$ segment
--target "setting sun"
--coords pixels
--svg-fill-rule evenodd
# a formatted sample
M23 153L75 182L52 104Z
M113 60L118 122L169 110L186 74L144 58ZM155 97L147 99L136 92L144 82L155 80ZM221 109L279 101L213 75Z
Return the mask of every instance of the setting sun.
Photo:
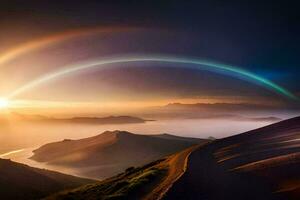
M1 99L0 97L0 109L3 108L7 108L9 105L9 101L5 99Z

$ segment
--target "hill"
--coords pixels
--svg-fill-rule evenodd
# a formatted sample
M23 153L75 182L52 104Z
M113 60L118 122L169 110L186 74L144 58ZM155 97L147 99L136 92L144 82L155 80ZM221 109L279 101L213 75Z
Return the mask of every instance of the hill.
M299 170L300 164L300 117L298 117L234 136L218 140L204 142L202 145L196 145L166 158L153 162L142 167L132 168L127 169L126 172L114 177L98 183L57 194L48 199L142 199L146 200L163 199L169 200L180 199L201 199L216 200L227 199L236 200L240 199L251 200L255 199L274 200L295 200L299 199L300 193L300 174ZM166 134L153 136L153 137L166 138L173 138L174 136Z
M4 159L0 159L0 198L3 199L26 200L39 199L44 197L52 193L60 191L65 189L69 189L77 187L86 184L91 183L96 181L90 180L67 175L52 171L35 168L8 160Z
M47 144L34 151L34 155L30 158L39 162L46 162L53 165L62 165L69 168L75 169L78 171L78 175L88 177L103 179L117 174L132 166L140 166L153 161L172 154L204 141L206 140L191 138L184 138L175 136L163 135L138 135L123 131L108 131L93 137L77 140L66 140Z
M65 200L70 199L79 200L83 200L87 199L92 200L125 199L138 200L142 199L149 200L159 199L185 171L186 167L186 162L189 155L198 145L194 146L167 157L150 163L141 167L133 168L128 168L125 172L113 177L97 183L84 186L71 190L64 191L50 196L46 199L51 200Z
M49 123L72 123L93 124L123 124L140 123L144 123L148 121L154 121L152 120L148 120L137 117L129 116L118 116L98 117L81 117L63 118L59 118L49 117L41 115L35 115L21 114L14 112L10 114L15 118L19 120L34 122L37 122L42 123L40 122Z
M234 200L237 199L251 200L255 199L274 200L282 200L286 199L293 200L299 199L300 195L300 117L297 117L238 135L214 141L207 145L192 152L188 164L186 172L174 185L169 191L164 199L205 199L209 200L228 199Z

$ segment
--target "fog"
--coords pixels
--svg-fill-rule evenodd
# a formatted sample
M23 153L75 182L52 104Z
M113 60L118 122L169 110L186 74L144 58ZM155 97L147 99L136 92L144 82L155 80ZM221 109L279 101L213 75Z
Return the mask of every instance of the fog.
M267 125L271 123L265 121L261 122L255 121L240 121L221 119L180 119L176 120L168 120L150 121L145 123L135 124L105 125L71 124L53 123L49 124L43 123L13 122L2 124L0 127L0 158L4 158L23 163L35 167L43 168L73 175L82 176L82 172L62 166L50 165L43 163L41 163L28 159L32 155L32 151L44 144L51 142L60 141L64 139L77 139L84 138L96 135L108 130L125 130L133 133L142 134L151 134L168 133L181 136L190 137L207 138L211 136L216 138L220 138L228 136ZM81 168L80 170L86 170Z
M0 154L21 149L35 148L47 143L67 139L78 139L96 135L108 130L123 130L139 134L152 134L167 133L181 136L203 138L213 137L220 138L228 136L270 124L272 122L261 121L263 122L255 121L240 121L221 119L182 119L178 120L167 120L151 121L144 123L136 124L104 125L72 124L50 123L52 124L40 123L11 122L0 125Z

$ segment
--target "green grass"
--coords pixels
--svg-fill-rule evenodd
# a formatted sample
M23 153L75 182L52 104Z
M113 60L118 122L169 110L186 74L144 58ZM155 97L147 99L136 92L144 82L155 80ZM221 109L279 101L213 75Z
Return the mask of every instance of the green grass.
M136 168L130 167L132 168L128 169L123 173L95 184L91 184L72 190L59 193L48 198L48 199L75 200L87 199L94 200L94 199L101 200L113 200L134 199L138 199L149 190L153 184L161 179L166 173L166 169L156 166L164 160L158 160L142 167Z

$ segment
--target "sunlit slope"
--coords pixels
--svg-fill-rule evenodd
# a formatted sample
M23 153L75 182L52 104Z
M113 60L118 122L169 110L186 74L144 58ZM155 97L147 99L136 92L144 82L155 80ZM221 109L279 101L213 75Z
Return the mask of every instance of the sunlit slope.
M13 162L9 160L0 159L0 199L7 200L13 199L14 200L26 200L39 199L46 196L50 194L61 190L73 188L86 184L91 183L96 181L80 178L59 173L47 170L39 169L30 167L19 163Z
M106 178L117 174L132 166L140 166L153 161L187 148L204 140L190 138L174 137L167 135L154 135L156 136L138 135L123 131L116 131L110 132L108 131L93 137L77 140L64 140L64 141L47 144L34 151L33 159L40 162L46 162L50 164L62 165L71 168L76 168L77 171L81 170L81 175L89 177L102 178Z
M216 141L202 148L199 148L191 154L187 171L168 193L166 199L182 198L187 199L253 199L300 199L300 193L300 117L297 117L258 129L241 134Z

